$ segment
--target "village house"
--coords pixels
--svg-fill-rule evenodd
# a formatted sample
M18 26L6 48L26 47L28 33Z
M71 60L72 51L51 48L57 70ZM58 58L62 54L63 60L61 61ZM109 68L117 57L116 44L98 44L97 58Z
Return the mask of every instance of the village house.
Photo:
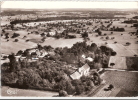
M48 33L50 36L54 36L56 33L57 32L53 31Z
M39 57L41 58L47 55L48 55L48 51L47 53L44 49L40 50L37 50L36 53L38 56Z
M1 59L3 59L5 58L3 57L8 58L9 55L2 53L1 55Z
M16 55L15 57L16 61L20 61L19 60L21 56L20 55Z
M33 54L31 53L36 52L37 49L30 49L28 50L29 54Z
M82 60L80 61L84 61L83 62L87 60L87 61L92 62L93 62L94 59L93 58L88 56L87 58L85 55L82 55L80 59Z

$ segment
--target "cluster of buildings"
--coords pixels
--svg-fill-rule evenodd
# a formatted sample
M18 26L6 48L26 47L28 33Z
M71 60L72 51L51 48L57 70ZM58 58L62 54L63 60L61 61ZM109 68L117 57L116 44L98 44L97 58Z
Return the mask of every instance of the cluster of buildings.
M45 56L49 54L48 52L43 49L41 50L34 48L33 49L29 49L28 52L30 56L30 61L35 61L39 59L39 58L43 58ZM15 54L16 61L22 60L27 58L25 57L27 56L22 56L22 54L17 54L16 56Z

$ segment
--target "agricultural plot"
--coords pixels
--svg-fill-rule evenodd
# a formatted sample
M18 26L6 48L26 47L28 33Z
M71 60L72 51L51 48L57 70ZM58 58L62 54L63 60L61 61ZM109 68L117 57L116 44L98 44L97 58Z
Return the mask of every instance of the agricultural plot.
M117 52L117 55L115 56L121 56L125 57L130 56L134 56L134 53L130 51L132 50L127 49L121 44L106 44L115 51Z
M137 91L138 93L138 83L137 85L138 81L138 77L136 76L138 76L138 72L134 72L122 71L108 71L103 74L101 78L105 80L107 84L112 84L114 87L123 89L129 91Z
M109 85L108 84L106 85L97 92L93 97L116 97L116 96L120 91L122 89L114 87L111 91L107 91L103 90L106 89Z
M138 71L138 57L126 57L126 63L129 70L134 70Z
M126 61L126 57L121 57L115 56L111 56L109 62L108 67L115 69L127 69ZM109 65L112 63L116 64L114 65Z

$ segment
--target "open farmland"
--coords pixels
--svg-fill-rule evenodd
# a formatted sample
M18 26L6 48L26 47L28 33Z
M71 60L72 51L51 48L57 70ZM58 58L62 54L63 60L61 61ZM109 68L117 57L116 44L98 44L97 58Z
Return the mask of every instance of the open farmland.
M67 97L71 96L74 97L115 97L138 96L138 51L138 14L137 9L2 9L1 34L1 71L2 69L1 78L1 85L2 83L1 92L2 96L12 96L19 97L24 96L33 97L54 97L52 96Z

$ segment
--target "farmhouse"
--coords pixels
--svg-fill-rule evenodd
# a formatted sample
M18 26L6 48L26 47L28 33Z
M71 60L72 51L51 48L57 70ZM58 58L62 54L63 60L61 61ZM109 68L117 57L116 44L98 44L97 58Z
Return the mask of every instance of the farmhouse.
M82 77L84 74L84 76L88 76L89 74L89 72L90 68L88 64L87 63L80 68L78 70Z
M74 73L70 75L71 79L75 80L76 79L80 79L81 78L81 74L77 71L75 72Z
M88 64L86 64L84 65L78 69L77 68L77 72L76 70L73 74L70 75L71 79L75 80L73 79L79 79L83 76L88 76L89 74L89 72L90 68Z

